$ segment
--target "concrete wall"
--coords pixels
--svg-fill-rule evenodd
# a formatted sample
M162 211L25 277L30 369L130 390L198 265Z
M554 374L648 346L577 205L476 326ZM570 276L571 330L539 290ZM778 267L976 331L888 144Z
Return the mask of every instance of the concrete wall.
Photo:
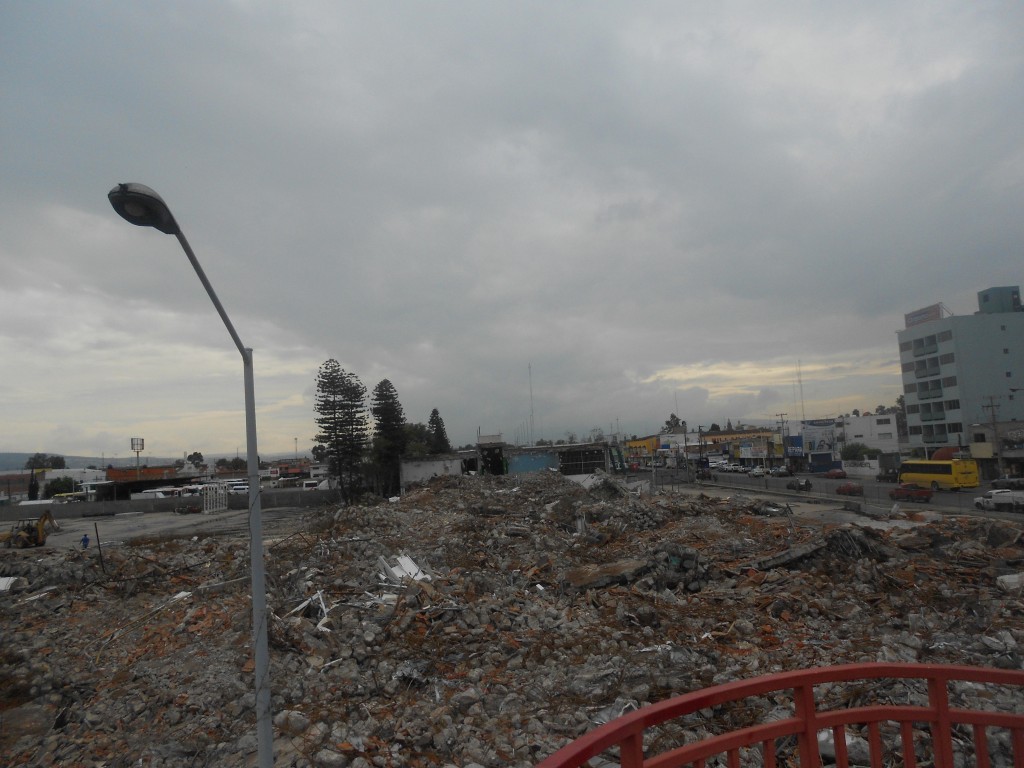
M44 505L0 505L0 521L14 521L22 519L37 519L46 509L50 509L57 520L63 519L138 513L171 512L178 508L194 506L202 508L202 499L198 497L183 497L179 498L152 499ZM341 504L338 491L305 491L297 489L263 489L261 497L261 507L265 509L286 507L309 508ZM245 510L248 505L248 496L244 494L228 494L228 510Z
M457 457L442 458L402 461L400 467L400 485L403 492L408 485L426 481L436 476L453 475L462 475L462 459Z

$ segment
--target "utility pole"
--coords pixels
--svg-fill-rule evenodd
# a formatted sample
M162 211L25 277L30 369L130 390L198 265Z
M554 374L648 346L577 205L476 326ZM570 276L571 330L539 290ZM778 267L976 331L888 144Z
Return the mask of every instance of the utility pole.
M999 406L996 402L998 396L989 395L987 404L982 405L983 409L989 412L992 433L993 455L996 460L997 476L1000 477L1004 474L1002 463L1002 458L997 431L997 418Z
M777 413L776 415L778 419L780 440L782 444L782 457L783 465L786 465L786 452L785 429L785 417L789 414L785 413Z

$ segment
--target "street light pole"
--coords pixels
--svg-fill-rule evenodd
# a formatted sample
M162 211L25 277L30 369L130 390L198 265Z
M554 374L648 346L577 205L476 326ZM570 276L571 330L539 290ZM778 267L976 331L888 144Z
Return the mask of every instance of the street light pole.
M121 183L107 194L114 211L134 225L153 227L166 234L175 235L224 323L243 360L249 507L251 593L253 617L256 717L259 768L273 768L273 749L267 617L262 532L261 498L259 481L252 349L244 346L190 246L167 205L155 191L141 184Z

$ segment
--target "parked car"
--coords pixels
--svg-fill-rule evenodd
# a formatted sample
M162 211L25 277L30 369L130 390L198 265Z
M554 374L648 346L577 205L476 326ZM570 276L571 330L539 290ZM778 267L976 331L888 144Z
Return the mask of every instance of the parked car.
M974 499L974 506L978 509L987 510L1012 511L1024 508L1024 491L1018 491L1004 488L990 490L981 496Z
M864 490L862 485L852 482L846 482L836 486L836 493L841 495L858 496L864 496Z
M844 479L847 477L847 473L841 469L834 468L825 472L823 476L828 479Z
M248 484L235 484L229 487L229 493L236 494L249 494L249 488Z
M898 486L889 492L889 499L896 501L910 501L924 503L930 502L932 495L932 490L913 483L905 483Z
M787 477L791 476L791 473L787 467L783 466L779 466L771 469L770 474L774 477Z
M810 481L806 479L795 479L790 481L786 484L786 488L790 490L801 491L811 491L812 485Z
M763 467L759 466L754 466L748 473L749 477L755 478L764 477L766 473Z

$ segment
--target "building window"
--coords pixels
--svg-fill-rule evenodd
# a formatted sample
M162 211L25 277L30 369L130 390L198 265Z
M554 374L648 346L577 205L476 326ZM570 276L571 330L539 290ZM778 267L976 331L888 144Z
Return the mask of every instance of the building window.
M920 405L909 405L905 407L908 414L914 414L918 413L920 409Z
M922 435L922 426L909 426L909 435Z
M954 353L947 353L939 357L939 364L950 364L954 363Z
M878 440L891 440L893 436L891 432L887 432L885 433L878 433Z
M1012 374L1009 370L1005 373L1005 377L1008 378L1012 378Z
M908 384L904 386L904 394L913 394L917 392L917 384Z
M915 368L915 363L913 362L902 363L901 369L903 373L913 372Z
M946 425L946 429L948 433L960 433L963 431L962 424L958 423L950 423Z
M913 342L907 341L900 344L899 348L901 352L906 352L911 350L913 346Z
M942 385L945 386L952 387L957 385L957 378L954 376L948 377L942 380Z
M953 335L951 330L948 330L941 332L937 335L937 339L939 342L943 342L952 340Z
M958 410L960 407L960 403L958 399L951 400L945 401L944 405L947 410Z
M880 418L876 420L876 425L886 425L891 424L891 419L887 417L885 418Z

